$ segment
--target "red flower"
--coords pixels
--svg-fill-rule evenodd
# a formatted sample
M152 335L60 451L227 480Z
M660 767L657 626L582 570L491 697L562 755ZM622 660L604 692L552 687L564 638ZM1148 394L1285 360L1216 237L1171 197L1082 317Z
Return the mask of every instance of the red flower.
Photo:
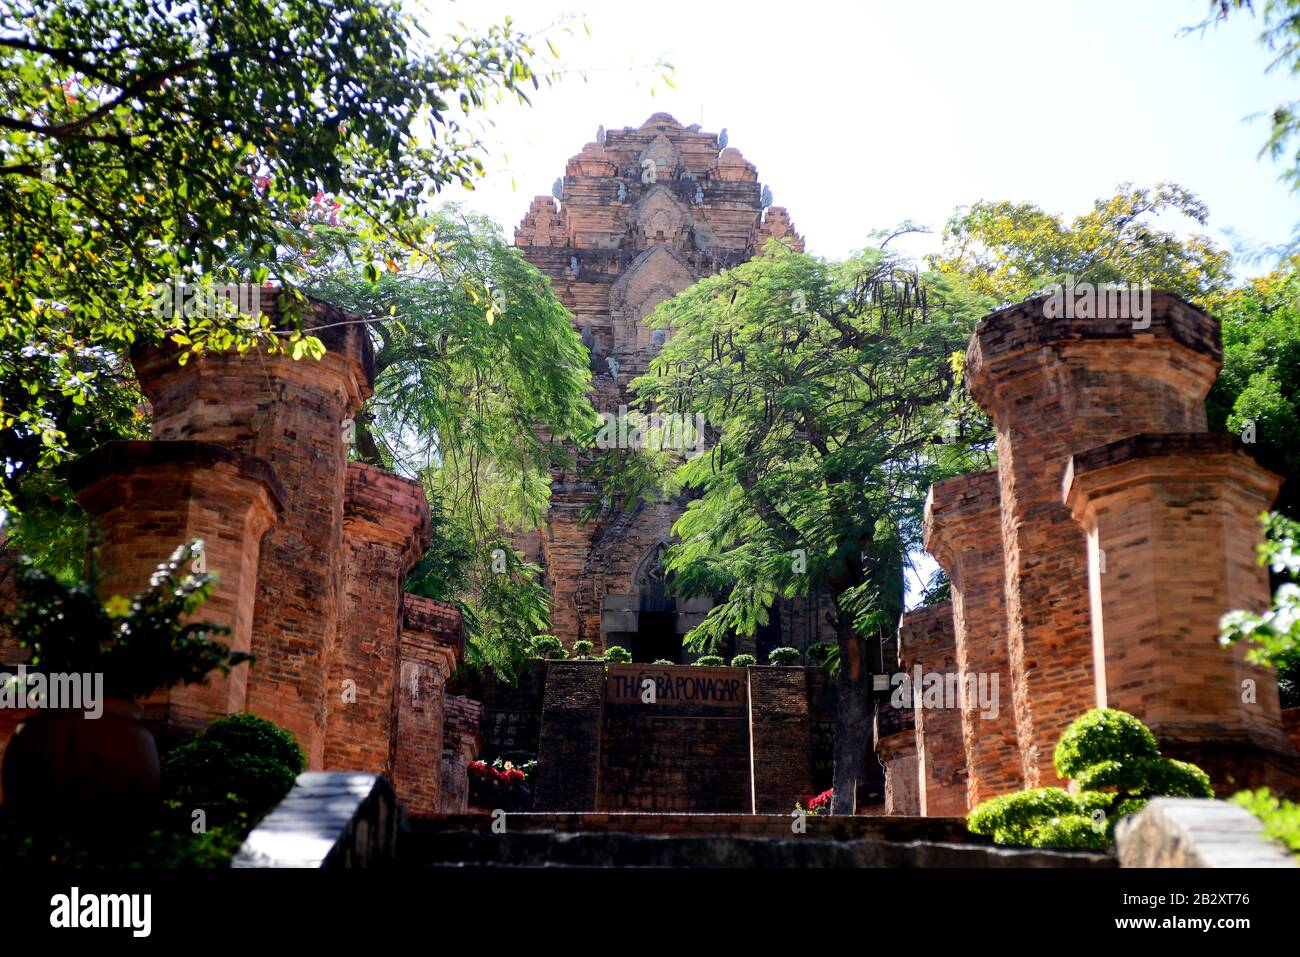
M828 789L817 796L810 798L806 807L810 810L819 810L830 805L833 793L833 789Z

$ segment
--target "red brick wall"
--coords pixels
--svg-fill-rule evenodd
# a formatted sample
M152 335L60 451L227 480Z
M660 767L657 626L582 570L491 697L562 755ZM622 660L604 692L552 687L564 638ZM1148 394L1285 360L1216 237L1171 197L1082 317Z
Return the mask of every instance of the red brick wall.
M1282 727L1275 672L1248 663L1244 644L1224 648L1218 641L1219 616L1232 609L1265 610L1271 605L1267 570L1256 562L1260 534L1256 516L1272 504L1280 479L1255 464L1232 435L1212 433L1139 434L1074 455L1064 483L1066 499L1089 538L1094 644L1098 654L1098 701L1135 714L1155 732L1167 752L1200 763L1223 793L1274 782L1267 751L1294 769L1280 785L1293 786L1300 759Z
M263 539L253 623L253 651L257 658L248 678L247 707L289 729L302 745L312 769L323 766L327 700L326 677L337 639L343 563L329 559L342 551L344 483L346 462L343 421L352 418L372 388L373 354L367 331L343 310L317 303L310 305L306 325L320 329L329 351L321 361L212 354L181 367L170 350L146 349L132 356L140 382L153 407L154 439L197 439L219 443L266 461L274 469L284 489L284 511L279 522ZM265 307L274 312L279 300Z
M283 492L267 463L211 443L188 441L115 441L101 447L78 461L71 478L79 501L105 537L98 556L101 596L132 596L145 588L154 569L182 544L201 538L206 571L217 575L217 586L192 618L231 629L225 642L237 651L247 652L251 647L254 590L259 566L261 537L280 512ZM244 709L249 665L240 665L228 677L214 671L204 682L159 691L142 706L147 718L165 727L167 738L193 736L215 717Z
M441 794L445 737L445 681L460 659L463 647L463 625L459 611L455 606L408 594L403 597L399 682L392 723L391 760L393 786L410 815L417 817L437 813Z
M922 698L923 688L914 688L915 698L914 719L921 815L931 816L960 815L966 812L967 770L960 708L924 707ZM901 619L899 631L899 657L905 671L911 676L918 665L924 673L949 674L957 671L956 651L951 604L941 604L921 608L905 614Z
M748 669L750 704L750 742L753 796L752 813L789 813L797 802L804 803L814 794L811 763L812 747L807 687L803 668L756 666Z
M1005 558L1009 656L1025 782L1028 787L1056 783L1051 757L1057 739L1069 722L1095 703L1085 541L1060 498L1060 481L1069 455L1137 432L1202 431L1206 422L1203 399L1219 368L1221 353L1218 323L1173 295L1154 292L1148 328L1137 330L1132 320L1109 315L1098 318L1048 318L1038 298L991 314L980 321L966 353L967 384L974 398L991 415L996 429Z
M342 558L344 572L338 644L328 672L328 712L324 751L324 768L360 770L391 774L396 691L399 678L399 640L400 636L404 577L430 540L430 516L423 485L356 461L347 465Z
M1007 645L999 483L996 469L957 477L932 486L925 510L925 546L948 572L951 588L957 668L961 674L985 679L991 691L996 677L996 713L969 700L961 712L962 731L967 767L967 808L972 808L986 799L1023 788L1021 752L1017 737Z
M438 799L438 814L465 813L468 808L468 786L467 767L477 756L479 751L482 708L478 702L458 695L444 695L444 740L442 756L442 769Z

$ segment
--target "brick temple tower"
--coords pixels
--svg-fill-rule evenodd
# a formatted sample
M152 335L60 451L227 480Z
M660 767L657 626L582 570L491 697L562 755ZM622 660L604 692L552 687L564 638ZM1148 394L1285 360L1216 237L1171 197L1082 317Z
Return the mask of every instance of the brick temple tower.
M718 136L658 112L639 127L604 132L568 161L558 203L550 196L537 197L515 233L515 245L548 277L591 353L592 402L598 412L616 413L629 402L628 382L645 372L665 338L643 321L660 304L704 277L739 264L761 251L770 236L785 240L802 252L803 244L783 207L766 206L755 168L734 148L723 148ZM709 600L676 601L665 593L661 557L682 507L680 502L643 503L593 522L579 523L580 512L599 492L596 484L582 477L583 461L568 471L553 473L551 508L541 532L523 543L526 557L543 565L551 593L554 632L567 646L580 639L629 647L640 661L680 655L680 636L700 621L710 606ZM823 616L801 602L797 610L782 610L780 642L796 644L794 632Z

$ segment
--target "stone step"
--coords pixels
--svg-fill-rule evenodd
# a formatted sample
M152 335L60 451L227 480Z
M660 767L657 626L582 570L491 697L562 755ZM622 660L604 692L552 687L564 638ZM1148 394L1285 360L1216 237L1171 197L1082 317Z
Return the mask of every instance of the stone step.
M1109 868L1117 865L1112 856L1104 854L993 847L989 845L824 838L805 835L784 838L692 835L678 836L613 832L576 833L541 831L494 834L489 831L444 831L406 834L399 844L399 864L409 868L591 868L595 867L648 868L926 868L935 867L992 868L1061 868L1066 867Z
M995 847L966 831L961 818L808 817L806 833L792 834L790 817L778 815L656 814L519 814L505 814L503 833L493 833L491 815L454 815L412 821L398 842L401 866L416 868L499 867L870 867L893 868L938 867L1115 867L1115 859L1109 854Z

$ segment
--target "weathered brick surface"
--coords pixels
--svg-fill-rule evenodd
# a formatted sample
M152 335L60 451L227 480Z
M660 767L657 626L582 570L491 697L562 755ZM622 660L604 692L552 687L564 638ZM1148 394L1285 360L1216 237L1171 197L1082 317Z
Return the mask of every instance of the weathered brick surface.
M430 512L422 484L359 462L347 465L341 558L344 566L338 642L327 673L328 708L323 760L326 770L362 770L392 775L394 716L400 672L400 641L403 587L406 574L430 541Z
M989 798L1023 788L1023 773L1011 692L1012 686L1007 645L999 483L996 469L950 479L933 485L926 502L924 523L925 547L947 571L951 584L957 669L964 676L975 675L997 691L996 710L980 707L976 700L966 700L961 716L968 774L966 803L971 808Z
M348 312L322 303L308 303L304 323L320 333L329 351L320 361L214 353L180 367L171 349L146 348L132 355L137 374L153 408L153 437L160 440L195 439L218 443L266 461L275 471L284 489L284 512L263 541L253 625L253 651L258 659L248 677L247 708L288 728L304 747L311 768L323 767L327 704L326 678L337 639L344 563L325 559L342 550L345 466L344 421L351 419L372 389L373 353L366 329ZM276 317L282 303L272 288L263 298Z
M806 679L809 725L812 742L811 751L812 795L819 794L833 786L834 736L838 705L838 692L835 680L826 668L806 667L804 671Z
M1132 712L1156 733L1165 751L1201 764L1223 794L1265 783L1291 790L1299 779L1300 758L1282 726L1275 672L1248 663L1244 644L1224 648L1218 641L1218 620L1229 609L1264 610L1271 604L1267 570L1256 562L1260 534L1256 516L1272 504L1281 479L1256 465L1233 435L1213 433L1137 434L1072 456L1064 481L1064 499L1088 537L1089 574L1093 602L1092 635L1096 656L1096 703Z
M71 479L78 499L104 537L97 559L103 597L117 594L128 597L144 589L154 569L181 545L196 538L204 541L203 560L207 571L217 576L217 585L193 618L231 629L224 641L235 650L248 652L252 643L253 605L262 537L281 511L283 491L271 467L263 461L211 443L179 440L175 441L116 441L105 444L76 463ZM160 691L143 704L143 712L171 738L192 736L215 717L245 709L249 665L239 665L227 677L215 671L203 682Z
M461 658L463 651L463 625L459 611L455 606L408 594L403 599L399 654L399 682L392 724L392 780L400 800L413 818L438 813L443 763L445 714L444 705L445 682Z
M1219 324L1199 310L1168 293L1155 291L1147 329L1109 312L1098 318L1046 318L1042 298L994 312L980 321L966 353L966 380L973 397L991 416L996 427L1006 581L1009 654L1018 739L1022 744L1025 785L1053 784L1052 749L1066 725L1094 702L1089 605L1083 536L1060 499L1060 481L1065 462L1071 454L1139 432L1201 431L1206 427L1203 399L1221 364Z
M804 248L784 208L763 208L756 170L733 146L721 151L717 136L658 113L639 127L607 131L604 144L589 143L566 163L561 207L550 197L536 197L516 231L515 242L525 257L547 275L590 351L593 376L591 399L597 411L615 413L629 401L628 383L647 368L661 344L643 320L661 303L701 278L749 259L772 235ZM637 619L642 594L658 601L650 611L677 611L679 634L696 622L646 579L655 551L682 512L683 502L637 503L627 511L580 523L579 514L599 491L580 476L591 460L583 456L568 470L554 473L551 504L543 533L534 541L520 541L528 558L542 564L552 596L552 628L566 646L584 638L602 649L613 643L629 644L628 634L602 625L602 608L607 595L630 598L629 611L619 619ZM647 161L654 165L654 183L642 182Z
M438 814L465 813L468 808L468 786L467 767L478 756L481 738L482 705L466 697L448 694L444 696L444 737L438 807Z
M914 713L920 808L921 815L960 815L966 812L967 770L960 709L955 707L923 707L923 688L914 688ZM952 605L940 604L917 609L902 616L899 629L899 657L905 671L912 675L919 665L921 672L948 675L957 671Z
M895 702L895 692L899 686L892 680L903 668L899 655L898 633L882 641L881 673L890 676L890 695L877 702L874 725L875 756L884 767L884 814L889 815L920 815L920 785L914 711L910 704L900 708Z
M1281 716L1283 729L1296 747L1300 750L1300 707L1282 709Z
M541 725L539 766L536 773L535 806L537 810L596 810L599 792L600 752L605 696L605 666L603 662L568 661L547 661L544 703Z
M797 802L805 802L813 793L811 754L812 746L806 679L802 668L757 666L748 668L750 715L750 742L753 796L752 813L788 813Z

